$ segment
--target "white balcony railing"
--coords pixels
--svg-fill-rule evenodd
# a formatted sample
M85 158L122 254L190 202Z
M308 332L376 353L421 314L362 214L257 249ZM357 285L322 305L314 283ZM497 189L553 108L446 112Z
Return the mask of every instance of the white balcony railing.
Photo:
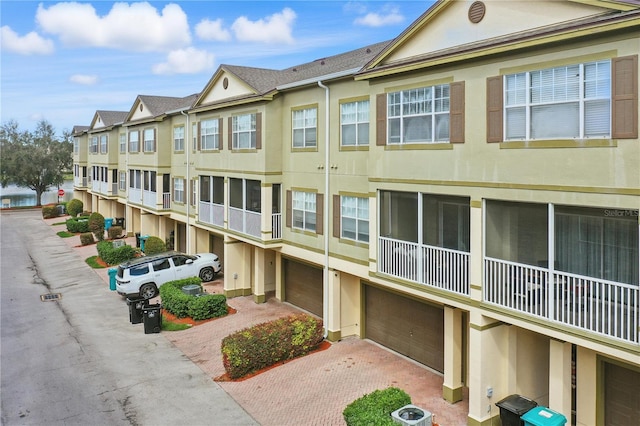
M131 186L128 190L128 200L133 203L140 204L142 203L142 193L141 189L135 188L131 188Z
M282 230L281 226L282 214L280 213L276 213L272 214L272 238L275 239L281 239L282 237Z
M438 247L391 239L384 237L379 237L378 268L379 272L456 293L465 295L469 295L469 253Z
M229 207L229 229L253 236L257 238L261 238L261 214L257 212L254 212L237 208Z
M156 209L156 192L148 190L143 190L142 193L142 204L145 206Z
M484 300L489 303L549 320L558 323L632 343L640 343L640 308L639 304L640 290L638 286L631 285L562 272L491 258L484 258Z
M171 194L169 193L163 193L163 209L170 209L171 207Z
M224 226L224 206L220 204L211 203L211 202L200 201L199 204L198 216L200 221L206 223L217 226L222 227Z

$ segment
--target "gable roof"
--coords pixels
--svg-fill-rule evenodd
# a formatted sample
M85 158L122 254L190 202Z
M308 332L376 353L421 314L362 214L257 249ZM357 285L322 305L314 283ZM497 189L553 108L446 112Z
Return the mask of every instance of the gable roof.
M89 130L89 126L78 125L74 125L71 133L74 136L79 136L84 133L85 133Z
M170 113L179 111L189 109L197 98L199 94L193 94L183 97L176 97L145 95L138 95L126 117L125 122L129 124L141 122L159 120ZM143 106L144 113L139 115L138 110L138 106Z
M121 124L124 122L128 113L124 111L97 110L95 113L91 123L87 130L88 132L110 130L114 125ZM97 125L100 123L102 125Z

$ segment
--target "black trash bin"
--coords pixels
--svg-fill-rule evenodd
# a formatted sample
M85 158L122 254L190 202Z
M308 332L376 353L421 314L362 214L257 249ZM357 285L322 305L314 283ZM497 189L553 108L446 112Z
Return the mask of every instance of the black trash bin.
M524 422L520 417L538 405L535 401L517 394L513 394L494 404L500 408L500 415L502 426L524 426Z
M140 248L140 238L141 234L140 232L136 232L135 234L136 240L136 248Z
M123 217L119 217L121 218L115 218L115 226L120 226L124 231L125 227L125 218Z
M154 304L152 305L147 305L143 310L143 318L144 330L145 334L160 333L162 324L162 319L161 304Z
M138 324L143 322L143 309L150 304L147 299L137 298L127 298L126 301L129 308L129 316L131 324Z

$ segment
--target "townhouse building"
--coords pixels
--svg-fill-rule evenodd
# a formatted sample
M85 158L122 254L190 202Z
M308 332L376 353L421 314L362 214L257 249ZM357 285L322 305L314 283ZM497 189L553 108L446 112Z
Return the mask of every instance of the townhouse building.
M86 209L125 219L127 232L161 236L177 249L189 252L214 251L222 259L226 296L253 296L256 303L263 303L269 293L323 318L328 339L336 341L349 336L371 339L444 375L442 397L452 403L469 399L469 425L490 425L499 414L494 404L508 394L523 394L566 415L571 425L632 424L640 415L640 286L639 279L640 141L638 137L638 56L640 52L640 5L633 1L437 1L395 39L281 70L221 65L199 94L178 98L138 96L129 112L97 111L89 128L76 127L74 195L83 201Z

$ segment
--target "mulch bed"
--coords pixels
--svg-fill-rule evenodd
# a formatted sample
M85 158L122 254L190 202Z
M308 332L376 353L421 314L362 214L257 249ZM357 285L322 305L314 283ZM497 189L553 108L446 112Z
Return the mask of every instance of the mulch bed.
M203 320L194 320L189 317L181 318L177 318L176 316L164 309L162 309L163 318L167 321L178 324L188 324L192 326L196 326L202 324L224 317L216 317ZM236 309L229 306L228 305L227 310L229 315L237 313Z
M301 357L291 359L280 362L252 373L250 373L242 377L235 379L230 378L227 373L220 376L214 378L213 380L217 382L241 382L251 378L282 365ZM305 356L313 354L317 352L323 351L331 347L331 343L329 341L323 340L315 350L308 352Z

